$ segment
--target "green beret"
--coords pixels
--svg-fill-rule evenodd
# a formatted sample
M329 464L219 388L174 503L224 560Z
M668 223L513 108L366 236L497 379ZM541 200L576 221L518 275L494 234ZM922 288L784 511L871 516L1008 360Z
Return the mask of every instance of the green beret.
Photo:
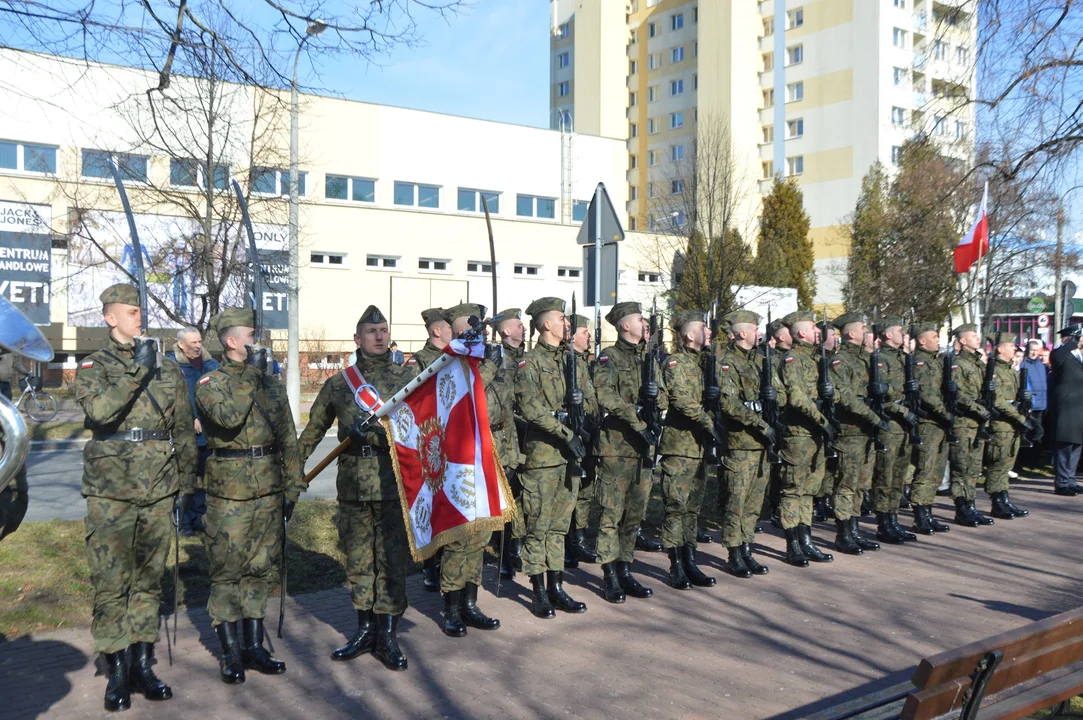
M495 322L500 322L511 319L521 319L521 310L518 308L511 308L500 311L494 319Z
M880 318L873 323L873 330L877 335L881 335L889 328L897 326L903 326L904 324L903 318L896 316L887 316Z
M547 312L556 311L565 312L565 301L556 297L544 297L535 300L529 304L525 312L534 319Z
M221 332L229 328L236 327L248 327L255 328L256 324L256 314L254 309L246 308L235 308L225 310L212 317L210 321L211 327L215 328L217 332Z
M446 310L444 314L444 319L450 324L457 318L465 316L475 316L480 320L485 319L487 308L483 305L471 303L461 303Z
M724 319L730 327L737 324L749 324L758 325L760 321L760 316L753 312L745 310L738 310L727 315Z
M961 337L962 334L968 332L977 332L977 327L975 324L971 324L967 324L961 325L953 329L953 335L957 338Z
M999 343L1010 343L1015 344L1017 340L1017 335L1009 332L994 332L996 331L987 333L986 337L986 341L992 344L996 344L998 341L998 334L999 336Z
M445 309L436 307L422 310L421 314L424 324L428 327L434 323L442 320L446 321L445 314Z
M688 323L697 321L706 322L706 314L701 310L685 310L677 312L672 318L672 328L678 331Z
M615 327L624 317L642 312L640 304L636 302L622 302L616 304L605 317L606 321Z
M574 315L575 325L574 327L577 329L582 328L590 328L590 319L586 316L579 314Z
M928 332L935 332L939 333L939 327L937 323L929 322L918 322L913 325L914 338Z
M867 318L864 314L852 312L850 313L846 313L838 317L831 321L835 328L841 332L846 325L859 322L864 323L868 322Z
M769 323L767 327L767 331L768 335L773 337L784 326L783 318L775 318Z
M370 305L365 310L359 319L357 324L375 324L388 322L387 319L381 311L374 305Z
M110 286L100 294L100 299L104 308L107 304L118 303L134 306L139 306L139 293L137 288L124 282Z
M732 325L728 317L724 317L719 320L718 327L718 334L723 336L728 337L732 334Z
M796 311L784 316L781 320L782 324L789 328L791 328L799 322L815 322L815 314L808 311Z

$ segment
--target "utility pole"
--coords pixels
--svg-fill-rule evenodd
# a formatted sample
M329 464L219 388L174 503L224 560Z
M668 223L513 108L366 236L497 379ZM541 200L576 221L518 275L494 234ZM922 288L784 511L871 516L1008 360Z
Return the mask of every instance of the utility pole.
M1055 299L1054 320L1051 336L1051 345L1056 343L1057 332L1064 327L1063 320L1062 294L1061 290L1063 270L1063 231L1065 222L1064 209L1064 199L1062 195L1058 206L1056 222L1056 243L1053 261L1055 277L1054 290Z

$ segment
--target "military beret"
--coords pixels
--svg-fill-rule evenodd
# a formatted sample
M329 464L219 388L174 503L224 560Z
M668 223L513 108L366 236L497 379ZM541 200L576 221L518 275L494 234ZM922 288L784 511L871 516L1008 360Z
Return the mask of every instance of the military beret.
M471 303L461 303L446 310L444 314L444 319L450 324L457 318L465 316L475 316L480 320L485 318L487 308L483 305Z
M706 313L701 310L693 309L689 310L685 310L675 313L671 320L672 324L672 328L679 331L685 325L691 322L706 322Z
M521 309L517 308L511 308L500 311L494 318L494 322L500 322L511 319L521 319Z
M139 292L137 288L131 285L124 283L119 283L111 286L104 290L100 295L100 299L102 303L103 307L113 303L119 303L134 306L139 306Z
M967 324L961 325L953 329L953 335L957 338L961 337L962 334L969 332L977 332L977 328L975 324Z
M814 313L807 311L795 311L784 316L781 320L782 324L789 328L799 322L815 322L815 317Z
M745 310L737 310L724 317L730 327L737 324L749 324L758 325L760 321L760 316L753 312Z
M605 317L606 321L615 327L624 317L642 312L640 304L636 302L624 302L615 304Z
M724 317L719 320L718 327L718 331L719 335L728 337L732 332L732 324L728 318L729 317Z
M855 313L846 313L838 317L831 321L835 328L841 331L846 325L859 322L866 323L867 321L867 317L860 313Z
M535 318L547 312L556 311L565 312L565 301L556 297L544 297L534 300L527 308L525 313L533 318Z
M422 310L421 314L424 323L427 327L438 321L445 320L445 309L436 307ZM366 311L367 316L368 311Z
M374 305L370 305L364 311L358 321L358 324L375 324L388 322L387 319L381 311Z
M918 322L913 325L914 338L928 332L939 332L939 328L937 323L929 322Z
M586 316L579 314L574 315L575 325L575 329L582 328L590 328L590 319Z
M1005 332L997 332L993 331L986 334L986 341L992 344L997 344L999 335L999 343L1010 343L1015 344L1017 340L1017 336L1015 333Z
M784 327L783 318L774 318L767 326L767 331L770 336L774 336L778 331Z
M249 327L254 328L256 324L256 315L255 310L248 308L235 308L225 310L212 317L209 324L219 332L234 327Z
M886 316L876 320L873 324L873 331L879 335L883 333L889 328L897 326L901 326L905 323L902 318L897 316Z

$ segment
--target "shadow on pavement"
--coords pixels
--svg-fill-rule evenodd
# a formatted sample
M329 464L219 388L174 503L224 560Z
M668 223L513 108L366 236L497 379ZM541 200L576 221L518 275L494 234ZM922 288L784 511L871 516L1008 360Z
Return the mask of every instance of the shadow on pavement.
M0 633L0 693L3 697L4 712L10 712L14 715L33 713L46 717L50 708L71 692L72 684L67 675L87 666L89 658L78 648L61 641L22 636L9 641Z
M904 682L912 676L916 666L907 670L895 672L883 678L868 682L858 687L850 689L790 711L772 716L766 720L799 720L831 707L863 695L879 691Z

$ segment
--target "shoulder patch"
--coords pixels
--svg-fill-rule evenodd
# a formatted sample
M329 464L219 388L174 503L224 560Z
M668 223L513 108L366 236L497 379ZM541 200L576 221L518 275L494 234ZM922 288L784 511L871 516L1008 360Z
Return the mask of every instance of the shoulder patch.
M598 358L598 362L603 363L608 362L609 358L608 355L603 355Z
M884 366L885 365L881 362L878 362L877 365L878 368L883 368Z
M784 360L785 363L790 363L794 362L795 358L792 356L787 356Z
M525 360L521 360L520 362L519 360L517 367L521 368L525 366L528 362Z
M923 367L925 366L925 362L923 361L919 361L915 363L917 367Z
M841 364L841 360L837 359L836 359L831 362L832 366L836 366L840 364Z
M415 365L417 361L415 357L411 357L411 358L407 360L405 364L410 365Z
M728 364L722 364L720 367L722 371L724 371L728 372L730 369L730 365Z
M674 367L677 365L677 361L678 360L674 359L668 362L668 367Z
M81 363L80 366L81 369L87 369L92 367L95 361L89 360Z
M205 384L210 381L211 377L208 375L203 377L198 380L198 384L201 385Z
M952 370L958 370L959 368L960 367L956 364L951 366Z

